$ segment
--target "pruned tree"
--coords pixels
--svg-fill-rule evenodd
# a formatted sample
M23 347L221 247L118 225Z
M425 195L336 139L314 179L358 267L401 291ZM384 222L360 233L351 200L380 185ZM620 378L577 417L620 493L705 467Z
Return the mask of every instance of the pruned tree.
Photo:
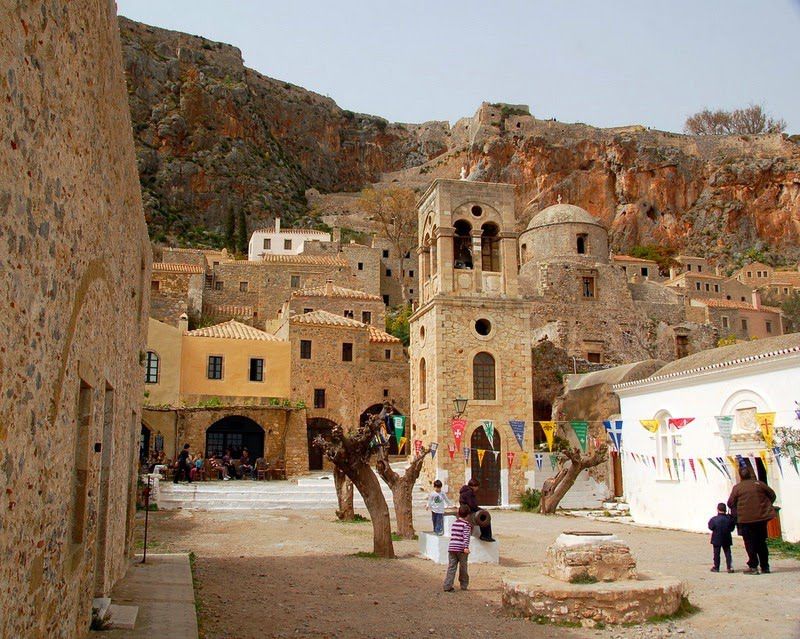
M353 502L354 494L353 483L339 467L335 465L334 470L334 481L338 504L338 508L336 512L337 518L342 521L352 521L355 517Z
M395 557L391 536L391 523L389 510L378 479L371 465L371 458L376 449L375 440L378 435L386 413L382 411L377 415L371 415L359 426L346 432L340 424L334 425L329 440L319 436L312 442L322 450L325 455L354 485L361 495L369 512L373 527L373 552L380 557L391 558Z
M376 469L381 477L391 489L393 498L396 521L396 534L405 539L413 539L415 533L413 525L413 489L421 471L425 458L430 451L430 447L421 449L420 454L413 457L404 474L400 475L391 468L388 456L388 444L380 447L377 454Z
M406 256L416 245L416 195L412 189L400 187L393 187L377 189L369 187L363 190L360 195L360 203L362 207L378 225L383 236L388 240L399 257L400 269L396 276L400 285L403 302L408 302L408 294L405 277L406 273Z
M579 448L564 448L558 451L559 461L559 469L555 476L545 480L542 489L540 508L541 514L553 514L563 498L574 484L579 475L583 470L597 466L607 460L608 445L602 444L592 452L587 454L582 453Z
M780 133L786 130L786 122L780 118L774 118L768 115L761 105L751 105L745 108L730 111L722 110L713 111L707 108L687 118L684 125L684 132L694 135L714 135Z

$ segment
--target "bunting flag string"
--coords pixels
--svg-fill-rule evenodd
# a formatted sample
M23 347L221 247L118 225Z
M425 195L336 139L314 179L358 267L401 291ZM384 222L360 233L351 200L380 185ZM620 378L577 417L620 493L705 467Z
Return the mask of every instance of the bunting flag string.
M468 463L470 459L470 448L466 447L464 447L463 451L464 459L465 463Z
M673 458L672 460L675 471L675 479L679 481L680 481L680 476L678 460L677 458Z
M773 447L773 454L776 464L778 467L782 479L784 477L782 467L780 460L780 454L781 452L779 447Z
M477 449L478 461L478 465L481 466L486 452L484 449Z
M703 472L706 481L708 481L708 475L703 461L702 458L698 458L697 460Z
M673 427L676 429L681 429L693 421L695 420L692 416L687 418L669 418L668 421L669 426Z
M513 465L515 457L515 453L512 451L508 451L507 454L507 458L508 468L511 469Z
M529 458L529 453L526 451L524 451L520 453L520 459L521 467L525 470L527 470L528 466Z
M514 435L520 447L520 448L524 448L524 443L525 422L520 420L510 420L509 424Z
M654 419L644 419L639 421L643 427L649 431L654 433L658 431L659 427L659 421Z
M490 452L492 452L494 456L495 462L498 460L500 453L501 452L497 450L493 450Z
M724 415L722 416L715 416L716 423L723 442L724 447L727 452L730 446L732 428L734 419L732 415Z
M721 470L727 477L728 479L732 480L731 474L723 457L720 456L715 458L718 466Z
M589 425L587 421L579 420L575 420L571 422L572 428L579 442L582 452L586 452L587 448L587 440Z
M396 441L400 442L400 439L404 436L405 432L406 416L398 415L392 415L392 424Z
M768 471L769 469L767 452L765 450L761 450L760 452L759 450L759 455L763 463L766 470Z
M481 423L491 448L494 449L494 443L493 439L494 433L494 422L490 420L483 420Z
M398 453L400 453L404 448L407 441L407 439L405 436L401 436L398 442Z
M430 446L431 459L434 459L437 451L438 449L438 443L436 442L432 442L431 441Z
M556 421L540 421L540 425L545 435L549 451L552 451L552 448L554 439L554 435L556 427Z
M464 432L467 424L466 420L458 418L453 418L451 421L451 428L457 451L461 448L461 444Z
M773 444L774 424L776 413L774 412L768 412L764 413L756 413L756 420L762 432L767 449L773 449Z
M800 476L800 468L798 468L798 461L796 456L792 455L790 459L797 475Z
M541 471L543 466L544 457L544 453L534 453L535 464L537 469L537 470Z
M448 444L448 454L451 461L454 460L456 449L454 444Z
M693 475L694 479L697 480L697 475L694 460L695 459L691 458L687 461L689 461L689 465Z
M709 457L708 460L719 472L725 476L727 476L727 472L722 469L714 460L713 458Z
M670 479L673 479L672 474L672 469L671 464L670 464L668 459L665 459L664 461L665 465L670 477Z

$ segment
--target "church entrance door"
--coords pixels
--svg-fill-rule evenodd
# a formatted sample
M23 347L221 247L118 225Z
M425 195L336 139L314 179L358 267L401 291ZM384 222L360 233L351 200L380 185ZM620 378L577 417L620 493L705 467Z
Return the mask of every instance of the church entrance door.
M477 491L477 498L480 506L491 506L500 505L501 489L500 480L501 438L496 427L493 434L493 445L490 444L483 427L478 427L472 434L470 441L471 453L471 467L472 477L479 481L480 485ZM484 450L482 464L479 458L478 450ZM497 451L497 455L492 451Z

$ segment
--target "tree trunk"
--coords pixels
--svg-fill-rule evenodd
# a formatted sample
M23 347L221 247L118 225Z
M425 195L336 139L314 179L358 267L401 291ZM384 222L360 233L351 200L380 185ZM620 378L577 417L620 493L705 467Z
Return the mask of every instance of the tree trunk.
M353 504L353 484L343 471L336 467L334 469L334 478L338 504L338 509L335 514L339 520L348 521L352 521L355 515Z
M396 519L396 533L404 539L413 539L415 532L413 524L413 490L415 483L419 476L425 457L430 450L429 448L421 450L420 455L414 458L402 476L398 475L390 466L386 449L382 448L378 453L376 468L378 473L390 488L392 492Z
M573 485L582 471L603 463L607 457L607 446L603 445L590 454L584 456L578 448L571 450L561 450L561 462L570 462L568 466L561 467L555 476L545 481L543 485L540 506L540 514L554 514L560 502Z
M391 534L391 526L389 510L377 477L369 465L359 465L358 467L350 469L348 474L364 500L372 521L373 529L373 551L377 556L385 558L395 558Z

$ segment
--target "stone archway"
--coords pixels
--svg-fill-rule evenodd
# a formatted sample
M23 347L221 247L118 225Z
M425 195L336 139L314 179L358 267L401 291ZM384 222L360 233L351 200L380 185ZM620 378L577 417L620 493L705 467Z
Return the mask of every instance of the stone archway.
M215 421L206 431L205 456L209 457L213 455L223 455L227 449L231 449L233 458L239 458L243 449L247 447L251 461L264 456L264 446L265 436L264 429L256 422L250 418L238 415L230 415Z
M491 506L500 505L501 497L500 461L502 457L501 448L501 437L496 427L493 433L493 446L489 441L484 428L478 427L473 432L470 439L471 455L471 477L479 481L480 485L477 491L478 503L483 506ZM478 449L485 451L482 462L479 460ZM492 451L497 451L497 455Z
M365 424L368 417L379 414L384 407L383 403L376 403L367 408L359 417L359 423L362 427ZM398 455L398 441L394 435L394 431L390 423L386 426L389 437L389 446L388 455ZM399 416L403 413L396 412Z
M329 419L319 417L308 419L307 426L309 470L323 470L324 464L324 460L323 453L321 449L313 445L313 441L317 436L321 436L326 439L330 437L332 430L336 423Z

